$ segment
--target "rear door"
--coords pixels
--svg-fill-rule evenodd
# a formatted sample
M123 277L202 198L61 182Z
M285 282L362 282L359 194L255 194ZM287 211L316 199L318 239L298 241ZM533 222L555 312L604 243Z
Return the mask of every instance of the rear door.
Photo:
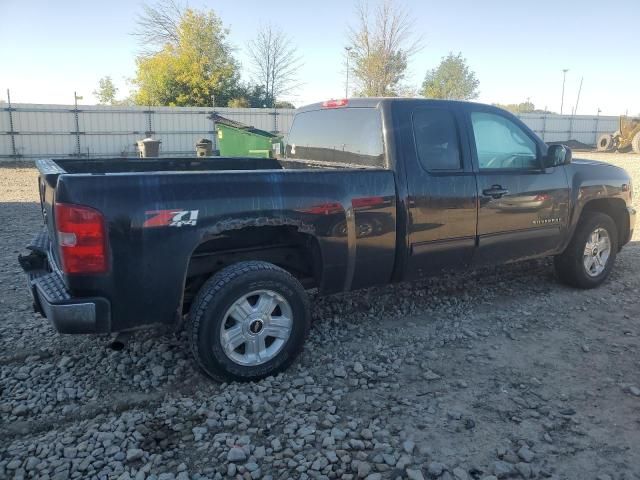
M461 126L464 119L456 104L441 102L418 102L406 104L404 116L407 128L402 128L404 139L405 162L408 196L407 206L408 212L409 257L406 271L409 278L414 278L424 274L432 274L444 268L469 266L471 262L475 246L477 211L477 188L467 141Z
M554 253L562 242L561 230L567 226L569 194L567 179L563 167L543 168L543 156L546 152L546 147L527 127L508 113L492 107L469 104L467 117L475 166L477 170L478 200L478 250L473 260L477 264L493 264Z

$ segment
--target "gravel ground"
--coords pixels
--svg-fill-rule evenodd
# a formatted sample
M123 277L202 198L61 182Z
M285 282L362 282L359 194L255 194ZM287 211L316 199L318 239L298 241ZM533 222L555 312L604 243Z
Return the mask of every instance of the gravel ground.
M640 228L620 256L610 280L596 291L578 291L557 284L550 261L544 260L318 299L313 304L314 325L305 352L287 373L252 384L214 384L194 367L183 333L138 332L123 352L109 351L106 337L58 335L42 317L33 313L16 258L42 221L37 206L36 173L32 167L0 166L0 478L241 479L329 478L334 479L438 478L449 480L509 478L640 479L640 297ZM629 170L640 187L640 156L575 153L576 157L605 159Z

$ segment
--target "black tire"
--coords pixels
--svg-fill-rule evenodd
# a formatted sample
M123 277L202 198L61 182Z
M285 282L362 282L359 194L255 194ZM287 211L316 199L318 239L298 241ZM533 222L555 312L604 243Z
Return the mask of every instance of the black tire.
M597 150L600 151L605 152L610 151L613 149L614 145L614 140L612 135L610 134L604 134L599 137L597 145Z
M640 131L634 135L634 136L631 143L631 146L634 153L640 154Z
M218 272L203 285L197 295L191 308L187 327L191 349L197 363L207 375L220 382L231 381L255 381L285 370L295 359L302 349L310 328L310 317L308 296L299 281L286 271L272 264L261 261L238 262ZM267 289L278 293L289 303L293 316L293 322L290 335L276 355L265 363L253 366L240 365L227 356L221 344L221 324L227 311L236 300L249 293L261 289Z
M557 275L562 282L571 286L584 289L595 288L604 282L610 273L614 265L618 249L618 234L615 222L608 215L598 212L588 212L583 213L581 218L571 241L563 253L555 257L554 262ZM595 277L588 274L584 264L584 252L589 237L597 228L603 228L609 236L611 250L603 271Z

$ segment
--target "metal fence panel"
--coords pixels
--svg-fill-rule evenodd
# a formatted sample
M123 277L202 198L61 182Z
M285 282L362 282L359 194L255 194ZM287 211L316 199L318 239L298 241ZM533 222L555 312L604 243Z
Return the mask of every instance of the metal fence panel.
M161 154L180 156L194 155L195 143L202 138L215 139L211 116L212 112L252 127L285 135L290 129L295 112L291 109L273 109L193 107L143 107L81 106L59 105L13 104L10 112L8 106L3 105L0 109L0 159L19 158L27 159L76 155L103 157L136 155L135 142L150 135L161 141ZM598 136L603 133L611 133L618 129L618 117L576 116L531 113L518 115L524 122L546 141L559 141L576 140L588 145L595 145ZM9 120L10 114L13 121L13 129Z
M22 134L15 137L16 148L17 152L28 152L28 156L20 157L18 158L36 158L63 157L71 155L76 151L76 137L72 135L63 133L56 135L30 135Z
M137 156L136 144L137 140L141 139L141 135L133 134L93 134L81 136L81 154L86 156L97 157L116 157L120 156L124 157Z
M618 117L592 116L580 116L540 114L529 113L531 114L519 114L518 117L541 137L544 141L548 142L574 140L581 142L587 145L596 145L598 136L604 133L612 133L618 129Z
M2 158L8 158L12 155L11 143L11 139L9 135L0 135L0 162ZM2 128L1 124L0 128Z
M49 134L63 133L68 134L75 130L75 125L74 116L72 111L73 107L56 105L49 108L51 106L33 105L14 105L15 110L13 116L14 129L21 134L27 133L43 132Z

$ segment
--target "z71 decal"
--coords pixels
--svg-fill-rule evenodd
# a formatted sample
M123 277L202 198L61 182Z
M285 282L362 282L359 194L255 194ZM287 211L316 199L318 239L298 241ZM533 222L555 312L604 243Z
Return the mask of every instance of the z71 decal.
M143 228L159 227L163 227L167 226L171 227L196 226L199 210L185 210L171 209L169 210L157 210L144 212L148 217L143 224Z

